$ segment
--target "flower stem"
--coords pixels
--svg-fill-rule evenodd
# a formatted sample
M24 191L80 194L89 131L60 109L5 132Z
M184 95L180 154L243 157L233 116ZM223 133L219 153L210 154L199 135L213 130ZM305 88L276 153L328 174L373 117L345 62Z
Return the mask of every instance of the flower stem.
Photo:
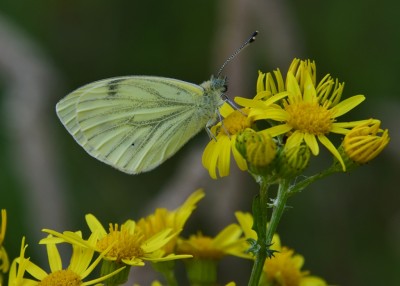
M272 241L273 235L275 234L277 227L285 209L287 198L288 200L289 194L289 181L287 180L282 180L280 185L279 186L277 197L274 202L274 206L270 221L269 222L267 229L266 242L268 246L270 246Z
M316 181L326 177L333 174L334 173L341 171L341 169L338 169L335 164L329 168L315 175L309 177L297 183L291 187L288 191L289 196L301 191L307 187L312 183Z
M269 222L267 225L268 198L267 196L268 184L262 183L260 189L259 203L255 202L253 205L254 227L257 233L258 237L257 243L259 248L255 256L255 260L248 285L251 286L258 286L259 282L264 266L266 259L273 256L273 252L270 248L273 236L276 230L285 208L286 202L289 196L289 188L290 182L287 180L282 180L279 186L277 197L273 205L273 211Z
M268 220L268 190L269 184L266 183L266 180L261 179L259 182L260 184L260 191L259 196L256 197L253 202L253 211L254 223L253 228L257 233L258 238L257 240L257 244L259 248L255 253L255 259L252 270L248 286L257 286L259 282L263 269L264 264L267 257L268 245L265 243L267 242L266 237L267 233L266 228Z

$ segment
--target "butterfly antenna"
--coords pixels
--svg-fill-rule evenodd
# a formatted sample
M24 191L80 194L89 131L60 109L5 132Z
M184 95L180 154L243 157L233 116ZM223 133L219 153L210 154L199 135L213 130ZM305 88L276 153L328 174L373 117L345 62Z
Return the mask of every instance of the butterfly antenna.
M219 71L218 70L217 78L221 75L222 71L229 62L233 59L245 48L250 44L255 41L256 37L258 33L258 31L255 31L248 40L245 41L243 45L236 50L224 63L221 67Z

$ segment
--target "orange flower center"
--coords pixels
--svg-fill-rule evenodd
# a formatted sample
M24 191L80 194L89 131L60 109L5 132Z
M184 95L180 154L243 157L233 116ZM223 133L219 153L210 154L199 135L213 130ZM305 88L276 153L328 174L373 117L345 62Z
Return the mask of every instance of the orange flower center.
M62 286L77 286L82 285L81 277L71 270L67 269L68 270L60 270L50 274L43 279L43 280L36 285L40 286L51 286L55 285Z
M245 130L245 129L250 127L252 122L251 121L247 116L247 111L246 109L242 109L240 110L236 110L229 114L222 122L222 126L220 130L223 132L228 133L227 135L233 135L240 131Z
M325 107L318 104L318 103L299 102L297 103L287 104L284 109L289 113L289 118L286 123L294 129L302 132L311 134L316 135L320 135L329 133L332 127L333 120L331 111Z
M111 249L105 256L115 258L118 262L124 259L131 259L135 257L139 257L143 256L143 251L140 246L143 239L143 235L132 234L125 229L123 225L121 226L121 230L118 230L118 224L112 225L110 223L109 233L104 237L98 241L97 245L100 250L103 251L109 247L109 245L113 244Z

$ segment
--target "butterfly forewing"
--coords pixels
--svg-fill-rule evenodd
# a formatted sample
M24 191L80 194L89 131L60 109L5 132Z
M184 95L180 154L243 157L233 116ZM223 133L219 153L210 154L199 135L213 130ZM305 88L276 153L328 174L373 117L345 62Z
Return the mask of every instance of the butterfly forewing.
M108 79L91 83L71 93L57 104L57 113L64 125L82 147L90 154L100 160L116 168L128 173L134 174L150 170L157 166L170 157L203 128L210 119L210 115L204 113L203 101L204 89L196 85L178 80L158 77L137 76Z

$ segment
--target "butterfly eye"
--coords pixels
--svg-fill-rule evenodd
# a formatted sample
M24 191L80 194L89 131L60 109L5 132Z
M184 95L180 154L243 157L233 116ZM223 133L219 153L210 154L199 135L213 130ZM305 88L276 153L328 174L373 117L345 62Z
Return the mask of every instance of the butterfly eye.
M227 92L228 88L228 85L224 84L223 87L222 93L223 91L223 93Z

